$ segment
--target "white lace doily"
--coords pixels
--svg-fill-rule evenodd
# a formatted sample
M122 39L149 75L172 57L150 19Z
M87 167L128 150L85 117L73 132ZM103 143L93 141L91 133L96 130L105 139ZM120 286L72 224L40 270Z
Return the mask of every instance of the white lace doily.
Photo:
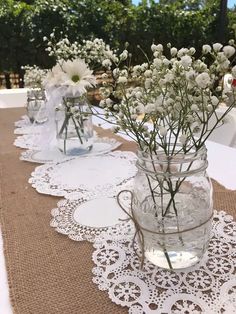
M32 125L27 115L23 115L20 120L15 122L14 125L18 128L29 126L30 126Z
M126 230L127 233L131 227L131 222L127 220L128 216L122 211L116 200L116 197L99 197L95 199L82 198L75 200L63 200L59 201L56 208L52 209L51 213L53 217L50 224L59 233L66 235L71 239L77 241L81 241L86 240L91 242L94 241L95 237L99 235L103 232L107 232L114 235L119 234L121 230ZM121 201L125 204L130 202L130 197L125 198Z
M44 125L42 124L33 124L25 126L21 127L17 127L14 131L14 134L24 135L25 134L37 134L41 133L41 132L43 129Z
M94 198L97 196L108 196L108 197L116 195L123 185L130 181L136 173L136 166L135 168L136 156L134 153L130 152L115 151L115 152L97 156L79 157L63 161L56 164L47 164L36 167L35 171L31 174L29 181L36 190L40 193L58 196L62 196L75 199L82 196L85 197Z
M140 262L131 244L131 236L124 237L125 233L117 238L111 239L109 235L98 236L94 245L96 250L93 254L93 260L96 265L93 269L94 278L93 282L98 285L99 289L107 291L111 300L118 305L129 307L129 313L136 314L150 313L157 314L221 314L219 313L231 314L236 313L236 223L232 217L221 211L214 214L214 224L212 232L212 236L208 250L199 264L185 270L172 271L161 269L146 261L143 270L140 269Z
M49 150L40 151L34 150L29 150L22 152L20 159L21 160L27 161L35 163L53 163L58 162L64 160L74 158L72 157L66 156L62 153L56 147ZM88 156L94 156L107 153L118 148L122 143L115 140L115 139L103 137L103 138L94 137L93 149L86 154L81 155L81 157Z
M69 157L69 158L63 154L57 149L56 148L54 149L45 151L33 150L30 149L25 151L21 153L20 160L34 163L38 163L42 164L47 163L53 163L60 162L60 161L72 158L74 157Z
M15 146L21 148L26 149L30 149L39 150L39 146L38 145L41 135L39 134L26 134L24 135L19 136L15 139L14 144Z

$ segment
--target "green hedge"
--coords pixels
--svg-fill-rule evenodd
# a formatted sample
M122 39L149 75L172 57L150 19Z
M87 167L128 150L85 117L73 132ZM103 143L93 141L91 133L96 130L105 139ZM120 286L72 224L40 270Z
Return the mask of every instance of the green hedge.
M101 38L115 48L122 49L126 41L130 43L130 49L133 54L134 61L140 61L144 57L137 48L138 43L147 52L152 42L164 44L170 42L178 48L183 46L188 47L193 46L200 50L201 45L218 41L220 14L220 0L210 0L206 1L196 0L162 0L157 4L152 0L148 2L144 0L137 6L132 5L131 0L120 1L116 0L27 0L23 1L11 0L0 0L0 71L11 71L20 72L21 65L30 64L35 64L44 68L51 67L54 61L45 52L44 36L49 36L54 29L58 40L67 34L69 39L79 41L96 37ZM225 41L233 36L232 26L236 21L236 10L228 10L228 19L224 22L228 24Z

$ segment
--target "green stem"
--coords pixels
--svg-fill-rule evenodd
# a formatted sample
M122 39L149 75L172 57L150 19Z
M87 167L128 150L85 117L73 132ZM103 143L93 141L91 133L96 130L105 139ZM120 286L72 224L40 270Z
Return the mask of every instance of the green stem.
M77 125L74 117L72 115L72 120L74 124L76 132L81 144L83 144L83 141L81 135L80 136L80 131L81 130L83 134L83 130L81 124L80 126L80 130L79 129Z
M66 146L67 134L68 128L67 127L67 123L65 126L65 131L64 144L64 152L66 155Z

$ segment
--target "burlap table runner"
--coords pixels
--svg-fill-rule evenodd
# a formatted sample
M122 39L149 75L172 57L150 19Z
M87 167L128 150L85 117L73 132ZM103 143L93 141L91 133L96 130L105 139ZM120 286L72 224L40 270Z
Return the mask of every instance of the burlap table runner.
M109 300L107 293L98 290L97 286L92 283L92 271L93 264L91 257L93 250L92 245L87 242L77 242L69 240L68 237L58 234L49 225L51 209L55 207L59 198L38 194L27 182L29 177L36 164L19 161L19 155L21 151L12 145L15 137L13 133L14 127L14 121L19 120L20 116L25 113L23 109L0 109L0 168L1 174L0 178L1 186L1 224L10 292L11 302L15 313L22 314L96 314L127 313L127 309L116 305ZM236 217L236 191L230 191L214 182L214 194L215 208L225 210ZM135 150L135 144L127 141L121 140L125 143L121 146L123 150ZM110 132L103 130L99 130L101 135L108 136Z

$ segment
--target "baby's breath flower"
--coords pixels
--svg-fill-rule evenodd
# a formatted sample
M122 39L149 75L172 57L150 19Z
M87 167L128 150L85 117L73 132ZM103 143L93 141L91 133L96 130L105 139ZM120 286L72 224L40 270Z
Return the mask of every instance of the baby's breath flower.
M141 66L141 70L144 71L148 69L149 67L148 63L143 63Z
M161 59L157 58L155 58L153 63L156 68L160 68L162 66L163 62Z
M118 79L118 83L122 84L126 84L127 82L127 78L124 76L120 76Z
M190 70L185 73L187 81L189 81L194 80L196 76L196 72L192 69Z
M152 79L148 78L145 80L145 88L149 89L150 88L152 83Z
M160 136L164 136L163 137L167 135L167 129L165 127L161 126L159 126L159 130Z
M162 52L163 50L163 45L159 44L156 46L157 51Z
M120 72L120 76L128 77L128 71L125 69L124 69Z
M223 45L219 43L215 43L214 45L213 43L213 50L216 52L220 51L223 46Z
M171 73L167 73L164 78L167 84L168 83L172 83L173 82L175 78L173 74Z
M180 58L186 54L188 53L188 49L186 48L182 48L178 51L177 56Z
M167 58L165 58L163 59L163 63L165 66L169 66L170 62Z
M223 51L226 57L229 58L233 55L234 55L235 51L235 48L231 46L228 45L228 46L223 47Z
M202 49L203 54L206 54L211 52L211 46L209 45L204 45L203 44Z
M109 69L111 66L112 65L110 60L108 59L106 59L102 61L102 66Z
M151 49L154 53L157 49L157 46L154 44L151 45Z
M144 72L144 76L148 78L152 76L152 71L151 70L147 70Z
M186 55L182 57L181 58L181 62L182 66L186 69L190 66L192 62L192 58L190 56Z
M210 77L208 73L204 72L200 74L196 77L196 82L199 87L204 89L204 88L208 87L211 81L210 82Z
M121 60L126 60L128 57L128 52L129 51L125 50L119 55L121 56L119 56Z
M213 95L211 98L211 102L214 107L216 107L219 103L219 101L217 97Z
M113 76L116 78L119 76L120 72L119 68L115 68L113 71Z
M192 46L189 50L190 55L194 55L196 51L197 50L193 47Z
M211 112L213 110L213 106L209 104L207 107L208 112Z
M135 75L139 74L142 70L140 65L137 65L133 67L133 71Z

